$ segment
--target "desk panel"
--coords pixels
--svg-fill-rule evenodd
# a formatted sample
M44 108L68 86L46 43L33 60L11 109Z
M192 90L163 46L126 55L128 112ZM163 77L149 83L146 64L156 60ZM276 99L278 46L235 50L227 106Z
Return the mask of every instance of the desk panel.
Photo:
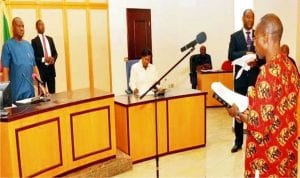
M147 96L145 98L141 99L131 95L124 95L115 97L116 119L117 147L130 155L134 163L153 158L156 154L156 132L157 132L158 152L159 155L161 155L193 148L197 147L204 146L206 142L206 125L206 115L205 104L206 92L201 92L196 90L189 89L185 90L170 91L164 96L159 97ZM156 123L157 125L157 131L156 130Z
M156 122L155 117L155 104L153 103L148 103L146 104L133 106L129 108L129 129L130 137L129 135L130 145L130 154L132 158L132 162L133 161L144 159L150 156L154 156L155 154L155 137L156 139L155 130L156 125L155 122Z
M60 125L59 118L55 118L53 119L47 120L23 127L21 127L15 130L16 136L16 141L18 160L18 164L20 177L33 177L45 171L53 169L62 165L62 157L61 142ZM32 141L32 140L34 140L34 145ZM51 152L48 151L51 150Z
M61 176L70 171L97 162L114 157L116 155L114 99L112 94L87 89L87 90L74 91L70 93L61 93L53 95L50 102L17 107L8 110L9 116L5 119L0 119L1 152L0 159L1 163L0 168L0 177L33 177L37 176L44 177L50 177Z
M169 130L169 151L174 151L188 148L205 144L205 128L205 98L201 96L194 96L192 97L188 97L168 100ZM201 131L201 133L198 132Z

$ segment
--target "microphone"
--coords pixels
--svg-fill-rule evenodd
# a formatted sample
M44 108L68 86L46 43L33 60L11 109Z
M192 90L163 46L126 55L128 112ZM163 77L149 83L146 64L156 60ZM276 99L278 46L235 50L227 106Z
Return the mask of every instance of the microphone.
M32 78L38 82L39 83L43 85L44 85L43 81L41 81L38 77L36 73L33 73L32 76Z
M196 39L187 44L181 48L181 52L182 52L190 48L195 46L196 44L200 44L205 42L206 40L206 33L204 32L200 32L196 37Z
M42 102L50 101L50 99L38 96L37 97L33 97L28 101L24 103L20 103L22 104L26 104L30 103L32 104ZM34 88L34 86L32 82L26 77L24 73L22 73L22 77ZM38 85L42 88L44 94L45 90L42 85ZM38 75L34 74L32 76L34 79L38 77L36 76ZM15 102L18 103L18 101Z
M38 82L38 86L41 88L43 95L44 96L48 96L48 92L47 94L46 90L44 86L44 82L40 80L40 77L39 79L36 73L33 73L32 76L32 78Z

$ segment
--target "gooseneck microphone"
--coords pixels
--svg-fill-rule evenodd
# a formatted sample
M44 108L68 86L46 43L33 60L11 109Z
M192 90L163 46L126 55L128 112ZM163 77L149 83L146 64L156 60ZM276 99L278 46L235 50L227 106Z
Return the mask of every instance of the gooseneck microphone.
M50 94L48 94L44 85L44 82L42 81L41 80L36 73L33 73L32 76L32 78L38 82L38 86L40 87L43 94L43 96L47 96Z
M188 49L193 47L197 44L200 44L205 42L207 38L206 37L206 33L204 32L200 32L196 37L196 39L187 44L181 48L181 52L182 52Z
M35 73L34 73L31 75L33 76L31 77L39 83L43 85L44 85L44 82L40 80L41 79L37 77L39 76Z

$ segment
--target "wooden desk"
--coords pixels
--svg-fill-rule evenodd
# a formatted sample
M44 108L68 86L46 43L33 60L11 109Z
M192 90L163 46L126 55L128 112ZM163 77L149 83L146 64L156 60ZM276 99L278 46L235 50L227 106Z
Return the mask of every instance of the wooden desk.
M37 176L46 177L52 177L57 176L80 167L83 167L96 162L115 157L116 153L114 107L114 95L109 93L98 90L83 89L67 93L59 93L52 96L50 102L31 105L22 106L8 110L10 114L7 119L1 119L0 125L1 147L1 156L0 177L33 177Z
M212 97L213 93L212 89L211 88L211 84L214 82L221 82L228 88L233 90L233 85L234 87L233 80L233 75L232 71L216 71L212 72L205 72L197 73L197 80L198 88L199 90L208 92L207 100L206 105L208 107L222 106L219 102Z
M206 145L206 115L205 102L207 93L191 89L177 90L166 91L166 95L162 97L146 96L142 100L132 95L124 95L115 97L116 123L117 147L131 156L133 163L153 158L156 154L156 119L157 117L158 148L158 153L161 155L169 153L181 151Z

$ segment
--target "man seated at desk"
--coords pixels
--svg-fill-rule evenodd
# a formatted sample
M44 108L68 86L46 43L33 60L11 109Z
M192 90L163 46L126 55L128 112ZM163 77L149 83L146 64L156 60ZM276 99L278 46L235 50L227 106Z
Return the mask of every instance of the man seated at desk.
M157 72L155 66L150 63L152 58L152 54L151 50L147 49L144 49L141 53L141 57L140 61L132 65L130 77L129 85L135 95L141 95L148 90L150 86L154 84L158 78L157 77Z
M191 56L190 61L190 79L192 84L192 88L195 89L196 89L197 85L197 71L199 72L202 70L207 70L212 69L211 57L210 55L206 53L206 48L203 44L201 47L200 45L200 54L198 54Z

